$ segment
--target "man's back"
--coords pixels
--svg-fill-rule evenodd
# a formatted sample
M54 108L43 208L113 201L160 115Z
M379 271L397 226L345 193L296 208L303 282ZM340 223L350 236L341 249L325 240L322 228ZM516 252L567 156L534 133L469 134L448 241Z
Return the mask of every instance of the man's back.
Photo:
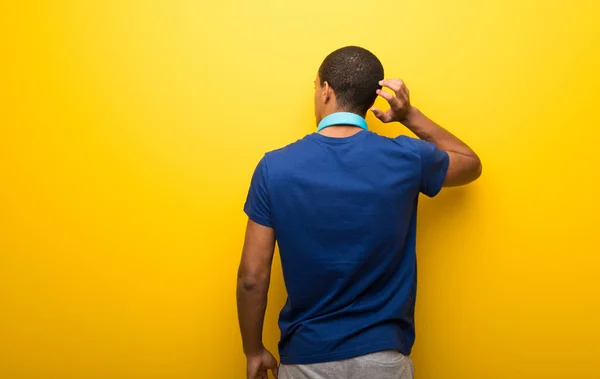
M238 276L237 298L239 320L247 366L247 379L266 379L268 369L281 379L413 379L412 361L409 356L414 340L414 311L416 291L416 211L419 192L433 197L444 186L465 185L481 175L481 161L471 148L411 105L408 89L401 79L384 79L383 65L375 55L361 47L349 46L336 50L327 56L319 68L315 81L314 105L318 131L287 147L266 154L256 168L244 210L249 216ZM276 241L280 247L288 300L280 315L281 339L280 343L281 367L263 344L262 335L273 256ZM365 117L370 110L383 123L400 122L420 139L401 137L393 139L382 137L370 132ZM383 111L372 106L378 96L386 100L391 109Z
M304 364L340 360L389 349L409 355L414 339L413 315L416 290L415 243L417 198L421 191L432 197L442 188L448 165L448 155L430 143L406 137L391 139L363 130L349 137L335 138L314 133L282 149L267 153L256 170L245 209L251 219L274 230L280 249L288 300L280 316L281 338L280 351L283 364Z

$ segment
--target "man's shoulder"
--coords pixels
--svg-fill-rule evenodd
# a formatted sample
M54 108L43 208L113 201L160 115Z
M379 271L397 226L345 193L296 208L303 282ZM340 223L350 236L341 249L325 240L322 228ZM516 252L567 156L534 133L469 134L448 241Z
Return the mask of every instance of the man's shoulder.
M280 148L275 149L270 151L265 154L266 157L270 159L276 159L284 157L290 155L302 153L305 151L306 145L310 144L309 137L311 135L306 135L306 136Z
M387 151L391 151L413 156L418 154L416 143L418 139L405 135L400 135L396 137L390 137L371 132L371 136L374 136L373 140L375 140L377 145L384 148Z
M383 141L391 143L398 145L412 145L415 139L406 135L400 135L395 137L391 137L385 136L372 132L371 134L375 136L381 141Z

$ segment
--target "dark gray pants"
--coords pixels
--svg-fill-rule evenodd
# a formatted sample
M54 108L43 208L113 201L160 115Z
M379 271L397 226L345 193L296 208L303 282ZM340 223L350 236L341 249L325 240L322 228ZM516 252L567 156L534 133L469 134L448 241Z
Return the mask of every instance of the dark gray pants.
M397 351L388 350L340 361L302 365L280 365L278 379L413 379L414 373L412 361L410 357L404 355Z

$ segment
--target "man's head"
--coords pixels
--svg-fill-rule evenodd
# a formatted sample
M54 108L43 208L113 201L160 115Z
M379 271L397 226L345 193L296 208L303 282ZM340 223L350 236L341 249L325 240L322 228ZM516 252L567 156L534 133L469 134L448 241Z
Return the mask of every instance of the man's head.
M315 114L318 122L330 113L339 112L349 112L358 114L364 117L374 102L377 96L376 91L381 88L378 82L384 78L384 70L382 64L376 56L367 50L359 47L349 46L337 50L328 55L320 66L315 84Z

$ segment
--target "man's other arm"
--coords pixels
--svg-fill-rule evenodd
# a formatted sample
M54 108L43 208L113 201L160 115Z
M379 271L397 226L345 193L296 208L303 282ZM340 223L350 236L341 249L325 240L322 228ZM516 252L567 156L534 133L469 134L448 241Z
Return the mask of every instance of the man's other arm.
M275 244L274 229L259 224L249 219L247 224L245 240L238 272L237 289L237 297L238 317L243 343L244 352L247 357L247 379L253 379L266 376L267 370L272 370L276 378L277 375L277 363L275 359L264 347L262 338L264 318L267 304L267 298L270 281L271 269Z

